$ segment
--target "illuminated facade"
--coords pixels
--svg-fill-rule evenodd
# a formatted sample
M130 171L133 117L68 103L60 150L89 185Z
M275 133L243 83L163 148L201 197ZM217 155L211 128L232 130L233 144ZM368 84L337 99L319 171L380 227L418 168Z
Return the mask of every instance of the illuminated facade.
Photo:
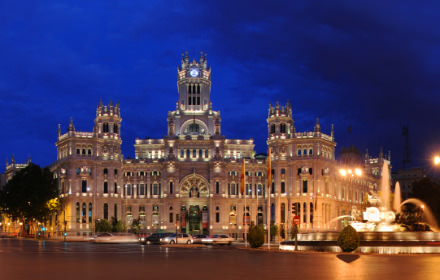
M161 139L135 139L135 159L124 159L121 153L121 116L119 104L98 105L93 132L76 132L72 119L65 135L59 127L57 145L58 157L52 168L59 180L60 192L66 208L56 216L56 231L63 231L64 219L67 231L82 234L93 233L95 220L117 218L129 228L134 219L139 219L142 229L148 232L159 231L182 231L192 233L214 233L223 232L238 236L245 231L245 224L267 223L268 202L266 155L255 155L253 140L228 139L221 134L221 112L213 110L210 96L211 84L211 68L207 65L206 54L201 53L199 61L189 59L188 54L183 54L177 75L178 97L175 110L168 113L168 135ZM270 187L271 219L283 228L282 232L288 233L294 215L301 217L301 230L332 229L338 225L330 223L337 216L352 214L352 209L360 209L365 195L370 188L377 189L378 176L366 174L360 177L341 177L338 172L345 164L335 159L335 146L333 126L330 135L322 133L318 119L313 132L296 132L290 104L282 106L277 102L275 106L269 105L267 143L272 155L272 183ZM240 192L240 178L243 159L246 163L245 176L246 187L244 196Z

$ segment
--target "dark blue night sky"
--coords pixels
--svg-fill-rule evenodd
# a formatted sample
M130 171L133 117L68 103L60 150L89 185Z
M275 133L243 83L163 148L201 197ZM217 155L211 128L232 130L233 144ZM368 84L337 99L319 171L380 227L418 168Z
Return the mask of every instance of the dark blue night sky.
M208 63L212 68L212 100L214 110L221 110L222 132L227 138L244 139L254 138L257 152L266 152L268 105L278 100L284 105L287 100L291 102L297 131L311 131L318 116L322 131L329 134L334 123L338 151L343 147L354 145L376 157L382 146L385 153L391 150L393 169L402 167L404 140L401 127L408 125L410 133L411 158L414 166L431 168L430 159L433 153L440 152L440 19L440 2L434 1L229 1L76 1L7 1L0 1L0 112L1 142L0 159L5 160L14 154L17 162L24 162L30 155L33 162L45 166L56 160L57 127L59 123L64 134L72 116L77 131L92 131L97 104L102 99L103 103L121 102L123 151L125 157L134 157L134 138L162 138L167 132L167 112L175 109L177 98L177 70L182 52L188 51L191 58L198 58L201 50L207 53ZM5 171L2 163L0 172Z

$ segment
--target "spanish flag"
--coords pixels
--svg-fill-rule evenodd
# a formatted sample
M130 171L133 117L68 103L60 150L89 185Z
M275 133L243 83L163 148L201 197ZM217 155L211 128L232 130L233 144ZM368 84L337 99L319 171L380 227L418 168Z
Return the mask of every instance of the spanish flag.
M245 159L243 158L241 173L240 182L240 191L242 195L244 194L245 184Z
M272 184L271 173L271 150L270 146L268 150L267 165L267 185L268 191L270 194L270 189Z

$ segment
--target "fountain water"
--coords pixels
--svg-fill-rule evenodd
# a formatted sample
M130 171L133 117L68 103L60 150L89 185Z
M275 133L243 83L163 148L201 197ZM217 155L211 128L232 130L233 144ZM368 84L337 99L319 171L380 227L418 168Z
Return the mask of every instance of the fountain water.
M381 181L381 195L382 205L385 211L390 209L389 205L390 187L390 183L389 166L385 160L382 168Z
M349 222L359 233L361 241L361 245L358 249L359 252L395 254L404 253L440 253L440 234L437 223L431 210L421 200L413 198L408 199L401 203L400 184L396 182L393 205L393 212L390 207L390 183L389 166L385 161L382 170L382 176L380 188L381 192L380 197L372 190L368 196L368 201L370 205L363 214L363 221L359 221L355 215L345 215L337 217L331 220L328 225L342 219L349 218ZM410 232L400 225L395 223L395 212L400 212L401 206L407 203L411 203L423 208L423 216L426 222L434 232ZM339 252L340 248L336 245L339 233L330 231L322 232L302 233L298 235L299 250L323 250ZM280 245L280 250L292 250L297 246L291 241L283 241Z
M430 226L432 230L436 232L440 232L437 222L434 215L429 207L424 202L419 199L415 198L410 198L402 202L399 208L405 204L410 203L423 208L423 217L425 222Z

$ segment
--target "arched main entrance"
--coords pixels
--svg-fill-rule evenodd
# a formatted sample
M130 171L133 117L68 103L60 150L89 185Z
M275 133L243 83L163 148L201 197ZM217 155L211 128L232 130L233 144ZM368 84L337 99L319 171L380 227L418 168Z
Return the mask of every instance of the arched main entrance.
M208 208L209 188L208 181L203 176L193 173L183 178L180 184L180 193L186 205L182 205L181 212L181 226L183 231L193 234L204 233L208 232L209 217L208 216Z

